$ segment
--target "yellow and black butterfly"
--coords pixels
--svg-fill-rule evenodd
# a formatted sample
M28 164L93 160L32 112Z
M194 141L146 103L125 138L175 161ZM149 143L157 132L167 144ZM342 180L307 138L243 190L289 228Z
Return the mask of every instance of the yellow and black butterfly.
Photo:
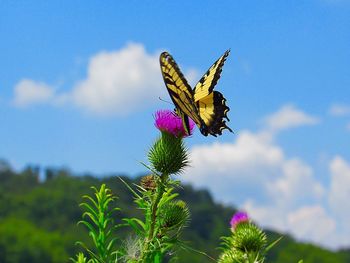
M227 129L232 132L232 131L226 124L225 118L229 121L227 114L229 108L225 103L226 100L220 92L213 90L219 79L226 59L229 54L230 50L227 50L208 70L195 86L193 90L192 89L184 77L172 56L168 52L163 52L160 56L160 65L164 81L171 98L176 107L176 113L182 118L185 130L188 135L190 135L189 117L195 122L204 136L210 134L214 136L220 135L222 134L222 130Z

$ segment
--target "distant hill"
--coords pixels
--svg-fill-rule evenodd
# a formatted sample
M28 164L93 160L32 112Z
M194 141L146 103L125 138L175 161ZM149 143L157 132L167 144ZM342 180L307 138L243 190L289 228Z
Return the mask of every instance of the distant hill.
M92 193L90 186L98 186L102 183L106 183L118 197L115 205L122 208L119 218L131 216L142 216L135 208L132 197L126 188L115 175L103 178L98 178L91 175L73 176L69 171L57 169L45 169L44 174L45 180L39 180L40 169L36 167L29 167L21 172L14 172L6 162L0 162L0 263L56 263L69 262L69 258L81 249L74 244L78 239L90 243L85 228L75 225L81 218L81 211L79 204L82 200L82 195ZM183 240L187 240L189 245L216 258L220 251L216 249L220 242L220 236L229 235L228 222L235 209L214 202L208 191L204 190L195 190L188 184L179 189L180 197L188 203L191 211L192 217L189 227L184 231ZM285 236L282 241L270 252L267 262L296 262L302 258L305 263L318 262L350 262L350 250L334 252L323 249L314 245L298 243L289 236ZM181 250L178 254L179 262L212 262L205 257L194 252ZM270 240L275 240L281 235L268 230L268 236ZM139 178L133 179L123 176L128 183L138 183ZM128 232L126 228L122 234L123 237Z

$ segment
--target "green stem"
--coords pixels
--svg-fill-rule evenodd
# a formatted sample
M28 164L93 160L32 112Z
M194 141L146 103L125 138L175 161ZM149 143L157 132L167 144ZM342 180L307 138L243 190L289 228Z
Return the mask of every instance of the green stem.
M154 202L152 206L151 217L150 223L150 227L148 235L144 248L142 252L142 258L145 263L146 258L144 257L148 254L147 252L152 241L154 237L154 232L156 223L158 207L160 201L164 193L164 189L165 189L164 185L168 176L169 175L163 174L160 177L160 182L158 185L158 190Z

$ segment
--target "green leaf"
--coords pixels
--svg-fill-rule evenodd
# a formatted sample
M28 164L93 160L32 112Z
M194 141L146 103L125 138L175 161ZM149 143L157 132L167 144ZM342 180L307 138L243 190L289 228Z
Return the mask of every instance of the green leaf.
M118 177L124 184L136 197L141 199L142 197L133 190L121 177Z
M134 230L138 235L144 235L145 225L141 220L134 218L124 218L123 221L127 222Z
M282 235L281 237L280 237L276 240L266 247L265 252L267 252L279 242L283 237Z

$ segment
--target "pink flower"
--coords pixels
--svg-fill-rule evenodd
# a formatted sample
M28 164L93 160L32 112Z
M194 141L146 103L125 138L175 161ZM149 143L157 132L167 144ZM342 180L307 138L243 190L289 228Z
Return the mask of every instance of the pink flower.
M249 220L249 218L246 212L238 212L234 214L230 221L231 229L233 231L235 230L236 226L240 223L244 222L248 222Z
M155 113L155 126L161 131L167 132L167 133L171 134L176 137L185 137L189 136L184 129L182 119L173 112L169 110L160 110ZM189 118L190 133L192 133L195 123Z

